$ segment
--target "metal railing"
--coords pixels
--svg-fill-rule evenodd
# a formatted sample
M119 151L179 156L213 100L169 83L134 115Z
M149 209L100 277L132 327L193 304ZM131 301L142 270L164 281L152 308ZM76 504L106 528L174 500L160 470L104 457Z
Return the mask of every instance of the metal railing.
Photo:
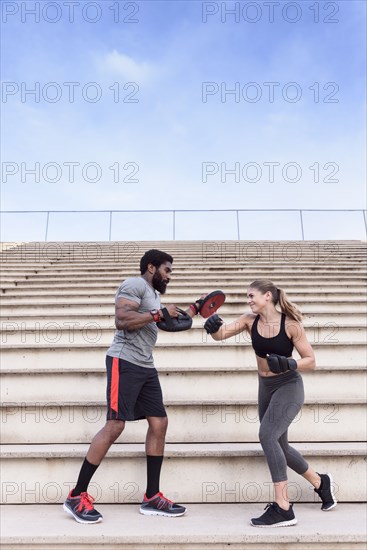
M76 213L77 214L96 213L100 214L104 213L109 214L109 242L112 238L113 214L122 213L126 213L130 214L137 213L171 213L172 217L172 239L176 241L176 213L204 213L213 212L217 213L232 212L236 217L237 235L237 239L241 240L239 212L298 212L301 231L302 236L302 240L305 240L305 232L303 214L307 212L323 212L327 213L334 212L352 212L361 214L363 219L366 236L367 236L367 211L362 209L196 209L159 209L157 210L31 210L27 211L21 210L17 210L1 211L0 214L45 214L45 240L47 243L50 223L50 215L63 213L70 214Z

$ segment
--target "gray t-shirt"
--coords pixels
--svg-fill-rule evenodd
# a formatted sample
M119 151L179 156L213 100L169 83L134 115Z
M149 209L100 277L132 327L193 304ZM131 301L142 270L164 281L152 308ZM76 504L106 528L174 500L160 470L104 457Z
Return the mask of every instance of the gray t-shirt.
M116 330L113 341L107 352L107 355L124 359L136 365L149 368L154 368L154 362L152 352L156 342L158 330L156 325L152 317L152 322L139 329L131 330ZM151 310L161 308L160 296L144 278L140 277L132 277L126 279L120 286L117 291L115 297L115 301L121 297L135 302L139 304L138 313L145 313Z

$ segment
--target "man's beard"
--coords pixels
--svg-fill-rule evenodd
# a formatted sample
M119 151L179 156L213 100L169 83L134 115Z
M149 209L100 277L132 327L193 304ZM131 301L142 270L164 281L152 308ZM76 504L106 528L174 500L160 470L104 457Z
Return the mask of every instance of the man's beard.
M159 292L160 294L164 294L166 290L167 284L163 279L161 275L157 272L153 275L152 284L153 288Z

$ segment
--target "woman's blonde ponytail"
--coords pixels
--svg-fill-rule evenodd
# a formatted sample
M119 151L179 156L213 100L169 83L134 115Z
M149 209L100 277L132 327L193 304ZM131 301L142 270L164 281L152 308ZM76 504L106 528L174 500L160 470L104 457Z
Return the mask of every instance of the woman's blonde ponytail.
M276 287L272 281L264 279L259 279L261 280L256 280L251 283L250 287L254 288L258 290L263 294L267 292L271 292L273 299L274 305L279 304L281 310L285 315L294 320L298 322L302 322L302 314L298 308L289 300L284 290L278 287Z

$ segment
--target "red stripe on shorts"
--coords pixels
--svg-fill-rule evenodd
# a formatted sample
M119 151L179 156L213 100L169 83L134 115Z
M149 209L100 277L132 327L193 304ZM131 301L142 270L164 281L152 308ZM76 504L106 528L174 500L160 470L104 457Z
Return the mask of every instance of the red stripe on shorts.
M118 413L118 401L119 379L119 360L117 357L113 357L112 366L111 384L110 395L110 408Z

